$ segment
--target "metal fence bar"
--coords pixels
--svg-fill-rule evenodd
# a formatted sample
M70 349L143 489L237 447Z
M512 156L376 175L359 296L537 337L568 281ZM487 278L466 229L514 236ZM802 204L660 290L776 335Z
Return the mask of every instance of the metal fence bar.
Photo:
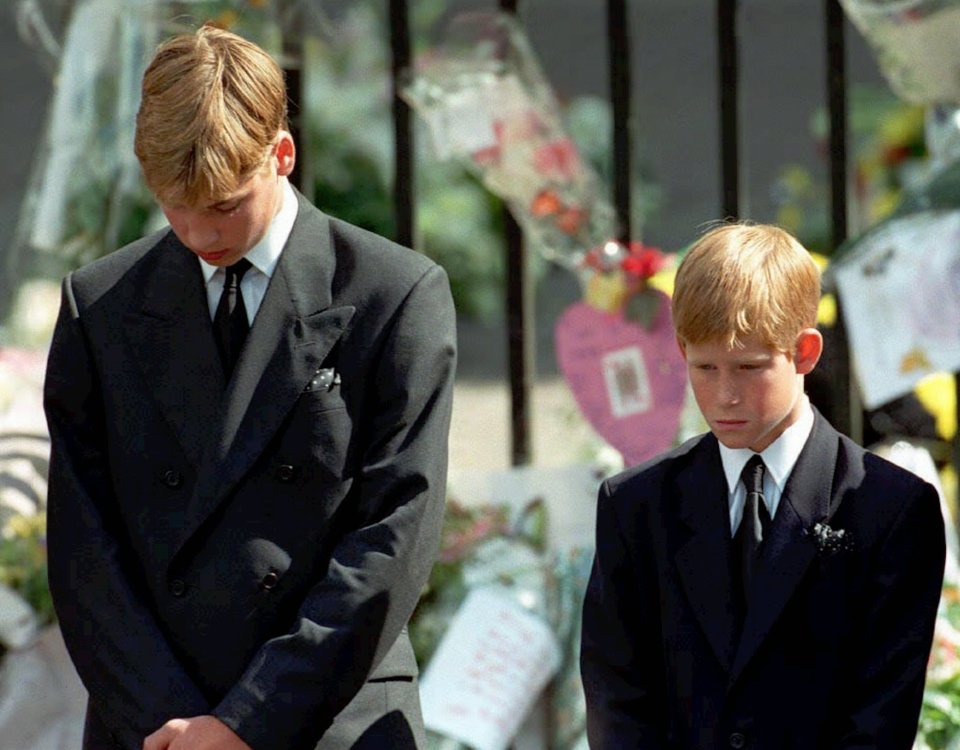
M304 128L305 118L303 111L303 50L302 37L298 35L284 35L282 48L284 65L283 70L288 93L288 125L295 144L306 152L307 135ZM290 182L299 188L308 198L313 199L314 193L308 159L300 158L295 161L294 169L290 176Z
M740 217L739 130L739 66L737 39L738 0L717 0L717 23L719 66L719 96L721 131L722 212L725 218L735 219Z
M827 77L827 88L829 119L830 192L832 239L833 248L837 247L848 237L847 176L847 139L846 135L847 117L845 37L844 15L838 0L824 0Z
M828 143L830 170L831 245L834 250L848 238L848 213L847 192L848 176L847 157L846 34L844 14L838 0L824 0L824 14L827 70L826 75L829 126ZM833 378L835 394L832 400L835 408L830 416L836 427L862 445L864 434L862 403L852 370L849 343L841 309L841 301L837 299L838 312L836 326L837 368Z
M504 206L506 266L507 274L506 307L509 379L510 388L511 464L516 466L532 463L532 428L530 410L533 370L532 313L528 257L521 230L508 209ZM520 0L499 0L499 9L516 15Z
M393 99L392 106L395 145L394 182L395 240L402 245L413 247L415 242L414 221L414 201L415 187L412 115L409 105L400 98L401 75L411 64L411 46L407 0L389 0L389 21L392 58L391 75Z
M632 156L631 131L631 63L626 0L607 0L607 25L612 111L613 172L614 178L614 203L618 220L618 239L626 244L632 237L631 210Z

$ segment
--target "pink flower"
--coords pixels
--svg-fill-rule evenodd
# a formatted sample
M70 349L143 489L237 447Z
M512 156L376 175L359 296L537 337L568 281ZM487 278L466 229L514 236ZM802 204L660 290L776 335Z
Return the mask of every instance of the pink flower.
M533 157L535 169L542 175L555 178L570 179L580 167L580 158L575 146L571 140L565 137L545 144L536 149Z

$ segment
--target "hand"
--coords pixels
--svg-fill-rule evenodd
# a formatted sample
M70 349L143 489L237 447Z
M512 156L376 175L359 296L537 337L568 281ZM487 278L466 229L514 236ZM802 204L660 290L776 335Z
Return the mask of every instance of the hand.
M172 719L146 738L143 744L143 750L253 750L228 727L215 717L205 715L184 719Z

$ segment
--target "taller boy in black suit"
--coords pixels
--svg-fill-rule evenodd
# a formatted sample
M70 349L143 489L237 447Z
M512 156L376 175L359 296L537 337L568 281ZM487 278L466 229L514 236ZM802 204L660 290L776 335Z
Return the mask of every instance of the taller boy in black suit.
M596 556L584 606L581 663L592 749L718 750L724 748L823 750L882 748L909 750L915 735L944 564L944 529L934 488L866 451L835 431L809 404L803 390L804 377L817 365L823 341L814 327L820 291L818 270L803 247L784 231L768 226L728 225L709 232L688 253L678 270L673 306L674 322L697 402L712 432L604 483L599 498Z
M414 657L405 627L434 559L444 503L447 441L455 357L454 313L443 270L420 255L320 213L287 184L296 153L286 125L286 93L281 71L264 51L227 32L208 27L162 44L145 75L136 136L136 155L171 226L68 276L49 361L45 400L53 448L49 496L49 579L65 640L90 696L84 747L88 750L284 750L421 747L423 740Z

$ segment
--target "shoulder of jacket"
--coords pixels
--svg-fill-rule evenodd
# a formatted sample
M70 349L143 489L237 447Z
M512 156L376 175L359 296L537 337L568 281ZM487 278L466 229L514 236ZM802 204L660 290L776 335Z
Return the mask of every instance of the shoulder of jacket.
M352 254L358 266L367 267L377 271L386 280L397 282L405 282L412 285L437 264L425 255L375 233L334 217L328 217L335 252Z
M172 229L165 227L91 262L73 272L69 276L71 285L75 294L94 299L110 289L140 261L152 251L161 251L168 238L172 236Z
M715 444L715 438L708 432L689 439L680 445L647 461L625 470L607 479L604 484L611 496L623 488L632 488L641 485L651 489L661 486L666 476L673 474L688 463L702 451L709 450L711 445Z

